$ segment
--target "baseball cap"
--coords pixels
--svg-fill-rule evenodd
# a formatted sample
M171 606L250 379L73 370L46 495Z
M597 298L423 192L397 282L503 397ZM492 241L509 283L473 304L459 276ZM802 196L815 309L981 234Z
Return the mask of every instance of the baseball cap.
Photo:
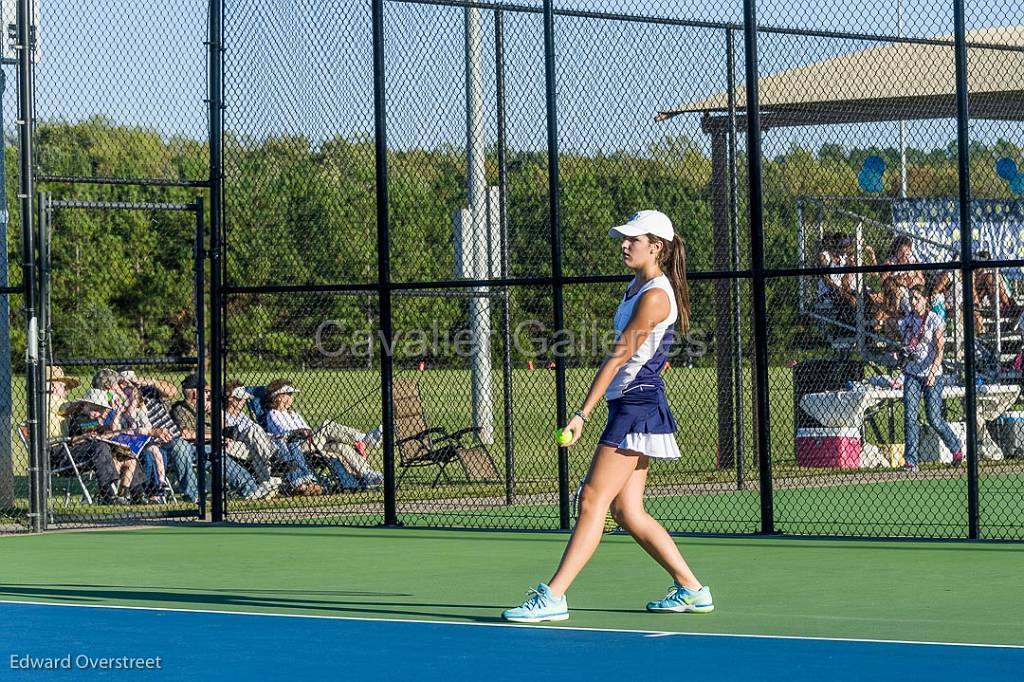
M634 237L646 234L651 234L670 242L676 238L671 220L662 212L654 210L642 210L630 216L626 224L614 227L609 230L609 236L613 238Z

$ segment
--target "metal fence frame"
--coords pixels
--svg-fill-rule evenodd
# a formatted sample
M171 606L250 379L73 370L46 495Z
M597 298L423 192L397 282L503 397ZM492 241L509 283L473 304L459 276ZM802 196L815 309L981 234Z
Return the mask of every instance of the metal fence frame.
M739 302L739 283L748 281L752 291L754 403L756 422L754 449L760 469L760 535L776 534L770 432L767 285L775 280L800 276L958 268L966 276L978 269L969 239L962 239L959 260L946 263L825 268L775 268L765 265L765 229L758 59L758 34L798 35L870 41L949 45L932 39L757 25L757 0L743 0L743 23L685 20L555 8L555 0L544 0L543 7L457 0L370 0L372 24L376 223L378 260L376 280L354 284L252 286L232 285L227 276L224 227L225 173L223 165L224 113L225 0L208 1L209 178L185 183L210 189L210 302L211 385L219 388L224 382L226 303L228 296L264 293L340 293L373 290L378 295L382 341L379 357L381 377L380 407L384 426L384 526L400 526L396 494L392 397L393 361L386 351L394 337L392 303L395 295L430 290L525 285L551 287L556 329L565 330L564 289L569 286L594 283L626 283L627 276L569 276L562 269L561 216L555 18L560 16L719 29L725 32L730 49L723 58L734 67L735 34L742 30L746 102L735 102L734 68L729 68L730 115L733 120L727 157L735 162L736 108L755 113L744 116L747 150L747 182L750 267L743 269L738 251L728 255L731 269L689 273L690 279L731 282L731 296ZM385 84L385 5L410 4L488 10L496 16L496 40L501 46L501 16L513 12L542 14L548 175L547 210L550 229L550 276L501 278L398 282L391 278L388 197L388 118ZM35 338L34 321L37 291L32 239L35 229L32 216L33 180L97 181L92 179L32 175L32 67L27 50L20 46L19 77L22 232L25 238L24 288L0 293L24 293L30 340ZM953 0L960 225L965 235L970 233L969 125L970 121L964 0ZM965 324L966 447L968 539L982 538L979 511L974 331ZM215 522L225 521L221 420L212 420L213 479L210 519ZM39 404L42 368L29 353L28 383L33 462L43 462ZM558 459L559 527L571 528L568 450L560 447ZM555 357L556 421L565 424L567 414L565 360ZM731 171L726 191L732 230L738 230L736 173ZM30 0L19 0L19 45L25 46L29 32ZM962 279L965 320L973 315L973 276ZM986 262L987 266L1024 267L1024 259ZM222 414L222 398L216 389L212 399L213 415ZM498 68L498 91L503 90L504 67ZM504 165L504 144L499 141L499 167ZM499 139L503 138L503 108L499 116ZM131 180L102 179L113 183Z

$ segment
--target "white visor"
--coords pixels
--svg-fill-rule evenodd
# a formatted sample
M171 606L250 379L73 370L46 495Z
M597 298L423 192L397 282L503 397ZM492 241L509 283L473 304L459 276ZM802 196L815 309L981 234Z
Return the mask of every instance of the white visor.
M244 386L238 386L233 389L229 397L240 399L249 399L253 397L245 388Z
M270 394L271 397L283 394L293 394L298 392L300 390L290 385L285 385Z

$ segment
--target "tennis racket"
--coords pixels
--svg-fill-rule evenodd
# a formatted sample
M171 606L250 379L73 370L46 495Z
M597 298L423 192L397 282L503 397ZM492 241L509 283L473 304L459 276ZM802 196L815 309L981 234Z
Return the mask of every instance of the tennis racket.
M584 482L580 483L575 492L572 499L572 514L574 518L578 520L579 516ZM604 525L603 533L608 534L614 532L620 528L609 510L606 514Z

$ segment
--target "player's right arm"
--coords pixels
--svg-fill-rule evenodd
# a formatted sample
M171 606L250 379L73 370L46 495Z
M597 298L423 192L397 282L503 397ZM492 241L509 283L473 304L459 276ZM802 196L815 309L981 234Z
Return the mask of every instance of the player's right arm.
M656 325L667 318L671 310L668 295L664 290L655 288L643 293L633 311L633 315L609 355L602 363L592 382L583 405L579 410L587 417L604 395L612 380L623 365L632 357L654 329ZM574 435L569 445L574 444L582 436L583 418L574 415L567 425Z

